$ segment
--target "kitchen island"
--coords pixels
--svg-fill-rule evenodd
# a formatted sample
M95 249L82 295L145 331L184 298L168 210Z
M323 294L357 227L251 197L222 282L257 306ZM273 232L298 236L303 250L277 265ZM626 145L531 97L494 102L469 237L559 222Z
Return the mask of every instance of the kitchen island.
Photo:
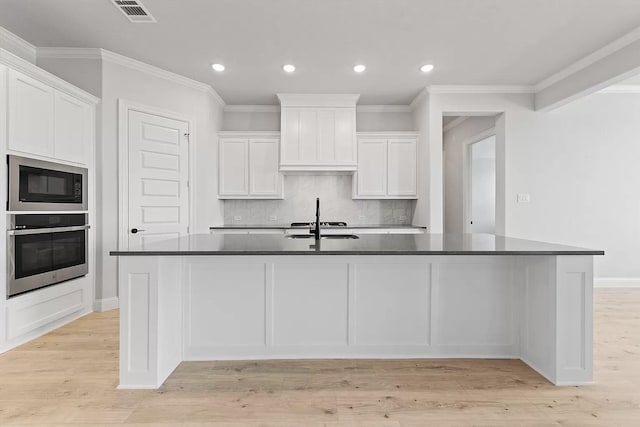
M519 358L556 385L584 384L592 382L592 313L593 255L603 255L602 251L489 235L363 235L358 239L322 239L290 238L280 235L193 235L111 253L119 258L120 334L120 388L158 388L181 361L233 359L298 358Z

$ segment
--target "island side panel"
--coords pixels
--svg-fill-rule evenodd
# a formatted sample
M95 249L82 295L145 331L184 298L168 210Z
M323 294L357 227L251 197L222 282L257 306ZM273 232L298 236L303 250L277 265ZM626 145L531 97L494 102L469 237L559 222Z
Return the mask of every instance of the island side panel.
M180 300L181 257L119 257L120 340L120 389L154 389L159 387L181 361L182 357L181 342L182 328L182 316Z
M521 359L530 366L556 385L573 385L588 384L593 381L593 256L528 256L519 258L516 275L523 284L522 310L520 322L521 328Z
M588 384L593 382L593 256L558 256L556 262L557 338L556 385L573 385Z
M198 360L272 358L392 357L519 357L517 290L513 289L513 257L504 256L253 256L185 257L184 305L184 360Z

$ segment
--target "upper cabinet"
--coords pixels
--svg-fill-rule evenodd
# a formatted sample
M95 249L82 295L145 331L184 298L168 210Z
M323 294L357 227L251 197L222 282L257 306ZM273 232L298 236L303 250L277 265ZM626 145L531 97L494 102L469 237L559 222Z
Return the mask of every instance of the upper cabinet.
M417 164L417 134L410 132L391 133L387 132L358 133L358 167L353 182L353 198L360 199L417 199L418 170Z
M283 179L279 169L279 149L280 139L277 133L220 132L219 137L219 199L283 199Z
M93 115L95 110L93 104L70 95L29 75L13 69L8 70L8 137L7 148L13 151L82 164L88 163L88 156L94 136Z
M54 117L54 89L39 81L14 70L9 70L8 115L9 119L8 128L8 148L17 151L49 157L53 157Z
M357 166L356 125L356 103L359 95L323 95L279 94L281 109L280 170L301 172L308 171L355 171Z

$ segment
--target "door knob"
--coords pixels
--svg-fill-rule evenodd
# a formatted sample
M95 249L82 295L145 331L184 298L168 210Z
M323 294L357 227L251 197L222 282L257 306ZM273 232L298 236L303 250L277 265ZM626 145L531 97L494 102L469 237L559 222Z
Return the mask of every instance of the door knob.
M139 232L140 231L146 231L144 230L139 229L135 228L133 228L130 230L132 234L135 234Z

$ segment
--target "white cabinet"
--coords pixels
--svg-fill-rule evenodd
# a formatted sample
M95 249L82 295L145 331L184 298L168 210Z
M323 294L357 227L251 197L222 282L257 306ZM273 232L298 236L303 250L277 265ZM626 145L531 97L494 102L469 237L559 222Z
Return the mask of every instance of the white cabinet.
M90 140L90 136L88 133L92 127L90 121L91 107L85 103L69 95L56 91L54 99L54 157L72 162L81 163L86 163L86 153Z
M19 152L58 159L71 162L86 164L89 147L93 140L93 105L58 90L32 77L10 68L9 72L8 109L8 149Z
M281 105L281 132L280 171L354 171L357 165L356 154L356 112L355 105L358 95L311 95L279 94Z
M358 135L358 166L353 183L353 198L370 199L417 199L418 166L417 161L417 133L392 133L380 132L378 133L363 133Z
M9 109L8 113L9 121L8 148L16 151L44 156L53 157L54 109L54 89L39 81L14 70L9 69Z
M279 170L279 139L277 134L252 134L231 132L219 133L219 199L240 199L244 198L261 199L281 199L283 195L283 180Z

